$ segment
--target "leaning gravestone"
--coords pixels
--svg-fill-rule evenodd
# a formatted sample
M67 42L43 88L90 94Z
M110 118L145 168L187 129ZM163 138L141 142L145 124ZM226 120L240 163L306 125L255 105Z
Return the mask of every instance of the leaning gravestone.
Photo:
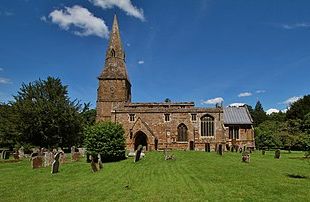
M274 158L279 159L280 157L280 150L278 148L276 151L275 149L275 154Z
M51 172L52 174L60 172L59 171L59 167L60 161L59 163L60 154L62 153L58 152L54 157L54 162L52 164L52 168Z
M43 163L43 158L40 156L36 156L32 157L31 161L31 165L33 169L39 168L42 167Z
M136 151L136 153L135 157L134 162L138 162L140 159L141 154L143 146L142 148L142 145L139 145Z

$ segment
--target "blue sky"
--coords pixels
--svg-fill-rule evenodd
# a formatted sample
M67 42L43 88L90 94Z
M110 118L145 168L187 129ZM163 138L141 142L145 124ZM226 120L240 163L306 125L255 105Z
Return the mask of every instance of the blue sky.
M90 102L95 107L98 82L96 78L100 73L104 65L105 53L108 41L107 37L111 28L114 12L118 15L122 39L126 54L126 63L132 86L132 102L162 102L166 97L174 101L194 101L199 107L213 107L215 103L222 100L225 106L234 103L246 103L253 106L259 99L265 110L272 109L281 110L287 108L288 104L302 96L310 93L310 1L263 0L259 1L237 0L158 0L154 1L138 0L41 0L1 0L0 8L0 102L11 101L23 82L26 83L49 76L59 77L65 85L69 86L69 93L72 100L76 98L82 102Z

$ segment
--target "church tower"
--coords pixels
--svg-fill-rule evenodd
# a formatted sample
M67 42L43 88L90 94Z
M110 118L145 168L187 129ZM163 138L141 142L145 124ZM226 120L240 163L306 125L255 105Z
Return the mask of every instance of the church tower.
M97 109L96 121L111 120L111 112L114 108L127 102L131 102L131 84L129 80L126 68L125 61L125 52L124 52L120 36L117 18L115 14L114 16L113 25L111 30L109 44L106 53L105 65L103 70L98 78L99 82L99 86L97 92L97 102L96 111Z

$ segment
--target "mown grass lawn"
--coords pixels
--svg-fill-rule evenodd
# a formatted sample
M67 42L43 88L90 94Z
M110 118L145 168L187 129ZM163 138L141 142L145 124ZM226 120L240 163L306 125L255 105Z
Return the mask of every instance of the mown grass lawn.
M91 172L90 165L86 163L84 159L79 162L71 162L61 165L59 174L50 174L50 167L32 170L29 160L25 160L15 163L6 163L0 162L0 201L120 201L242 201L310 201L310 161L299 158L303 156L303 152L294 152L290 154L282 152L280 160L273 158L275 152L266 152L265 157L259 152L252 153L250 164L241 163L241 154L226 152L222 157L215 153L174 151L176 160L165 161L162 152L148 152L145 158L134 164L132 158L116 163L105 163L102 171L95 173ZM289 178L287 174L299 175L307 177L306 179Z

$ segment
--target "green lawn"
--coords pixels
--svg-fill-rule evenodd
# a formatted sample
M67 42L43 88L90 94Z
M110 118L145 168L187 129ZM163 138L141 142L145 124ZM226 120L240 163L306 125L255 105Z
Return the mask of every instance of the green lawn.
M6 163L0 162L0 201L123 201L220 201L310 201L310 160L302 160L303 152L294 152L290 154L283 152L279 160L273 158L274 152L266 152L265 157L259 152L252 153L250 164L241 163L241 154L226 152L222 157L215 153L174 151L177 160L164 161L163 152L148 152L145 158L134 164L132 158L116 163L106 163L100 172L92 173L89 164L85 163L84 159L79 162L71 162L61 165L59 174L50 175L50 167L32 170L29 160L25 160L15 163ZM301 175L306 176L306 179L289 178L287 174Z

